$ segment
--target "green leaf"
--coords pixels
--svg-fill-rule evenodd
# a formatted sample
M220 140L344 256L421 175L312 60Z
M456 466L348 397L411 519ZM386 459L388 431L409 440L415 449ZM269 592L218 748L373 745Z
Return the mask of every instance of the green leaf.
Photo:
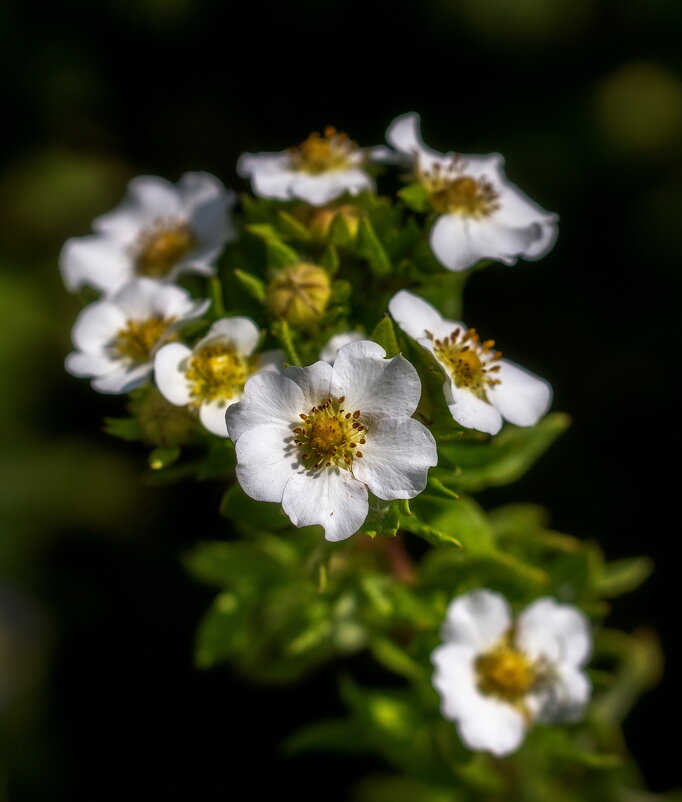
M647 557L638 557L634 558L624 559L608 562L603 566L601 575L597 581L595 590L600 596L611 597L616 596L633 590L640 586L651 574L654 566L652 560Z
M433 497L423 494L412 500L412 506L418 521L429 521L429 528L445 534L435 545L456 544L472 555L492 555L495 551L494 535L486 516L478 505L471 499L463 497L458 501ZM406 529L422 536L422 532L414 531L416 525L411 518L402 518L401 525Z
M195 647L195 660L197 667L205 669L211 667L230 658L233 653L242 628L241 613L238 599L233 593L226 592L219 595L212 606L204 616L197 631Z
M386 314L374 329L371 335L371 339L383 347L386 352L386 357L391 358L397 355L401 350L397 339L394 327L393 322L389 316Z
M161 470L168 467L177 461L181 454L181 448L176 446L174 447L160 447L155 449L149 454L148 461L149 467L153 470Z
M235 269L233 273L241 286L249 296L260 302L264 301L266 294L266 286L263 280L251 273L240 269Z
M346 246L353 242L355 238L350 228L347 220L345 214L335 214L329 227L328 239L330 243L336 246Z
M142 440L142 432L139 421L135 418L104 418L104 432L112 436L131 442Z
M280 268L286 267L300 262L299 254L280 240L270 240L266 242L266 253L269 265L273 267Z
M426 189L422 184L415 182L404 187L397 193L405 205L412 210L419 213L425 213L431 210L431 206L428 193Z
M310 232L300 221L284 210L277 211L277 225L279 230L283 235L298 241L309 241L312 236Z
M310 751L323 751L347 753L361 753L367 751L369 747L364 738L362 728L352 718L318 722L295 733L286 740L283 747L286 754L292 755Z
M561 412L548 415L534 427L523 428L507 425L501 433L493 438L475 435L454 442L442 443L439 449L440 460L436 475L445 485L471 492L477 492L487 487L504 485L517 480L530 468L568 426L570 421L569 417Z
M389 670L412 681L422 681L428 677L428 669L409 655L400 647L392 641L384 637L376 636L370 640L369 647L375 659Z
M270 223L257 223L253 224L245 225L245 230L262 240L266 242L273 241L281 241L281 237L279 231Z
M398 511L398 507L395 501L388 502L384 502L378 499L372 498L370 504L369 513L359 532L372 537L379 535L391 537L396 534L400 525L400 516Z
M367 259L372 273L377 277L383 277L389 275L392 269L391 261L386 251L377 236L372 224L366 218L362 218L359 223L357 239L357 251L359 255Z
M400 521L400 527L404 530L419 536L431 545L438 547L447 546L454 546L462 550L463 547L461 541L448 532L421 521L415 515L410 516L401 516Z
M329 244L326 248L320 259L320 265L326 269L332 275L337 272L340 264L337 248L333 244Z

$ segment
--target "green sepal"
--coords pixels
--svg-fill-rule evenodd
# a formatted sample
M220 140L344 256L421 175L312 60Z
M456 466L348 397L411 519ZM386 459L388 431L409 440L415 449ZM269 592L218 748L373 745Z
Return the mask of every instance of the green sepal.
M597 580L595 590L601 597L613 597L636 589L650 576L653 570L653 561L647 557L635 557L637 558L622 559L609 562L603 565L600 575Z
M276 337L285 353L286 359L289 365L302 366L303 364L296 345L294 341L294 336L291 328L286 320L282 319L273 322L271 328L273 335Z
M282 235L291 239L304 242L310 241L312 237L311 233L306 226L290 214L284 210L277 211L277 226Z
M345 215L339 213L334 216L329 227L328 240L331 244L338 246L346 246L352 243L355 239L346 219Z
M420 537L434 547L453 546L459 549L464 549L462 542L446 531L425 523L412 514L412 516L400 516L400 528L405 531L412 533Z
M320 266L324 267L330 274L336 273L340 266L340 262L337 249L331 242L325 249L320 259Z
M372 332L371 339L383 347L386 353L386 358L391 358L400 353L400 348L393 323L389 316L385 315Z
M263 280L251 273L240 269L236 269L232 272L240 285L249 296L260 302L265 301L266 291L266 286Z
M426 189L422 184L416 182L408 185L401 189L397 194L406 206L413 211L420 213L426 213L431 210L431 205L429 199L429 195Z
M378 535L386 536L390 537L395 536L400 526L400 515L396 501L384 502L378 499L372 498L370 501L369 513L359 532L372 538Z
M361 218L358 229L357 240L357 253L366 259L373 274L377 277L384 277L390 274L392 269L391 261L384 247L378 237L370 221L366 218Z
M105 418L103 428L104 432L110 435L129 442L134 442L142 439L142 430L139 421L135 418Z
M298 253L280 240L279 239L266 241L266 254L269 266L276 268L282 268L296 264L301 261Z

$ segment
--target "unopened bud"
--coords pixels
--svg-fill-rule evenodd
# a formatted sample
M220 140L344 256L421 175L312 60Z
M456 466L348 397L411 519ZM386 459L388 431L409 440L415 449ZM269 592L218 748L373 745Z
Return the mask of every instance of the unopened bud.
M351 238L355 238L358 230L361 214L360 210L356 206L349 204L345 204L340 206L331 206L325 207L315 210L309 222L309 228L314 237L319 240L323 240L328 236L332 223L338 215L343 218Z
M185 407L178 407L170 404L156 388L152 387L143 391L132 400L130 406L130 412L138 419L143 442L149 445L166 448L170 448L187 444L193 440L197 430L197 425L194 417Z
M322 268L308 263L298 263L281 269L270 282L267 289L266 303L270 311L275 315L286 320L290 324L296 326L308 326L318 321L326 309L331 293L329 274Z

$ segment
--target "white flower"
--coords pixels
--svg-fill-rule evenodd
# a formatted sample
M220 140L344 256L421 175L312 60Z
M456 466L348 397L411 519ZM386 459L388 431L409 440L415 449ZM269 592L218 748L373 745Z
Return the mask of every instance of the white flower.
M475 329L468 329L463 323L444 319L433 306L418 296L402 289L389 301L389 312L402 330L433 354L447 376L443 388L447 403L454 420L461 425L493 435L499 433L504 419L518 426L532 426L547 412L552 400L551 386L544 380L501 356L494 348L494 341L490 340L481 343Z
M420 135L420 116L415 113L407 113L395 119L388 128L386 135L388 141L401 154L409 158L416 177L425 189L434 210L439 216L430 234L430 244L438 260L449 270L462 271L484 259L493 259L512 265L521 257L530 260L540 259L552 249L558 236L558 216L541 208L507 180L503 170L504 159L500 154L474 155L442 154L425 146Z
M365 335L357 331L350 331L340 333L331 337L327 343L323 347L320 352L320 359L331 364L333 364L340 348L349 343L359 341L364 339Z
M251 179L253 192L261 197L283 200L300 199L314 206L322 206L345 193L355 195L365 190L374 190L374 183L370 175L362 168L370 158L379 158L386 152L386 148L361 149L343 133L329 126L322 136L315 132L298 146L274 153L242 154L238 161L237 171L240 176Z
M253 356L260 337L260 332L253 321L244 317L222 318L213 324L204 338L192 349L181 343L171 343L164 346L157 352L155 360L155 380L159 389L169 402L178 406L189 406L198 410L199 418L206 429L214 434L224 437L228 436L225 418L226 409L243 397L244 385L249 376L260 370L277 370L281 365L284 355L282 351L276 350L264 352L257 357Z
M177 185L155 176L139 176L129 183L126 195L119 207L93 221L94 235L68 239L60 255L60 266L65 284L71 292L86 284L106 293L113 292L135 277L142 276L168 282L174 282L180 274L188 272L210 275L215 273L214 262L221 252L225 241L233 236L233 225L227 214L237 199L235 193L227 190L216 177L204 172L191 172L183 175Z
M509 605L504 597L489 590L480 589L457 598L449 606L442 634L444 643L432 652L432 661L436 667L433 683L441 697L441 709L444 717L457 723L460 738L470 749L488 751L500 756L510 753L519 747L531 723L569 722L579 719L590 696L590 682L582 669L591 653L591 632L589 622L579 610L571 606L559 604L549 597L533 601L513 623Z
M154 355L160 346L176 336L177 329L184 323L203 314L209 306L209 301L194 302L186 291L172 285L164 285L149 279L144 278L131 281L113 295L92 304L82 310L73 328L72 337L76 350L66 358L66 368L71 374L81 377L94 377L92 387L102 393L126 393L145 383L153 369Z
M416 370L403 356L385 359L385 351L374 342L362 341L347 344L338 353L333 367L322 360L306 368L290 367L281 374L265 371L250 378L245 385L245 399L227 409L228 432L236 444L237 477L244 491L254 499L280 503L296 527L321 524L329 541L346 539L361 527L368 513L368 489L383 500L413 498L426 486L428 468L437 464L436 446L432 434L411 416L419 401L421 386Z

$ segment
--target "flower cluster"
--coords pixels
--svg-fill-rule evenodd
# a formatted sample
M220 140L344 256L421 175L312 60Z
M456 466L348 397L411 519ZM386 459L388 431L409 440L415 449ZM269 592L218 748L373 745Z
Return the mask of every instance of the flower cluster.
M493 260L506 264L543 257L557 240L557 217L539 207L506 179L499 154L475 156L433 151L422 142L417 114L405 114L388 126L386 146L363 148L332 127L280 152L241 155L236 172L250 181L254 196L242 196L243 224L232 218L237 195L207 173L186 173L176 185L149 175L132 180L120 207L94 220L92 234L67 241L59 261L67 289L91 288L101 296L81 311L73 329L74 351L65 359L68 372L91 379L95 391L131 395L131 418L117 424L117 431L157 446L153 469L182 458L180 446L204 447L236 484L231 487L255 501L277 503L295 527L320 526L327 541L344 541L356 533L395 536L400 528L439 543L456 543L461 531L444 531L420 510L421 495L458 505L458 444L487 447L506 421L514 427L535 428L549 411L553 392L546 381L505 358L491 341L455 319L463 282L451 275ZM514 622L507 600L492 591L478 590L456 598L448 609L442 644L433 652L434 684L441 696L443 716L456 722L462 741L472 749L503 755L518 748L530 723L576 719L587 702L591 689L582 670L591 648L588 621L574 608L539 597ZM392 164L408 175L408 184L392 199L375 194L382 171ZM164 434L164 416L176 414L182 413L182 441ZM425 298L440 299L447 316ZM159 418L150 435L149 415Z

